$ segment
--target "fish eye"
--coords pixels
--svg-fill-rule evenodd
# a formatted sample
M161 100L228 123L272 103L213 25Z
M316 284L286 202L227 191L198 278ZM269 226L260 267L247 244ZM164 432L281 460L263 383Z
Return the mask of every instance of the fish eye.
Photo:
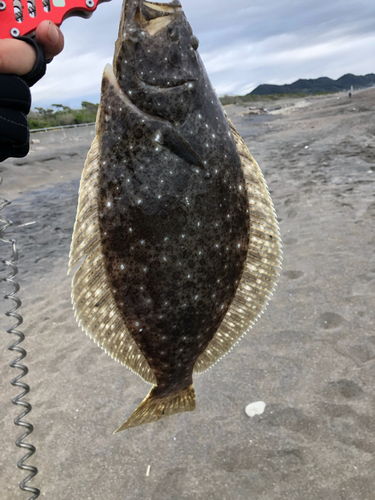
M199 41L197 37L193 35L192 35L190 39L190 41L191 45L194 50L197 50L199 45Z
M170 38L172 41L176 41L179 40L179 36L178 33L173 27L169 26L168 25L167 31L168 29L168 34Z

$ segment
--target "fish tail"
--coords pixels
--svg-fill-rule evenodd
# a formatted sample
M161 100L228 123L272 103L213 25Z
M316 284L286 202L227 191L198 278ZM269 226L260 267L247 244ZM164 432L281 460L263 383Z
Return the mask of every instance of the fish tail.
M153 387L147 396L126 422L119 427L114 433L120 432L130 428L157 421L162 418L175 414L187 411L194 411L196 407L195 392L192 383L189 387L181 389L175 393L162 396L156 394L157 385Z

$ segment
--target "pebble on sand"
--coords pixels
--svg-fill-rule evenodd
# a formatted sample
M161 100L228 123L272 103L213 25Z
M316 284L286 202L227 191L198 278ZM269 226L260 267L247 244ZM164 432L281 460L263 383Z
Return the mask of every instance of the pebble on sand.
M245 411L247 415L247 416L252 417L263 414L266 407L265 403L261 401L259 401L250 404L246 406Z

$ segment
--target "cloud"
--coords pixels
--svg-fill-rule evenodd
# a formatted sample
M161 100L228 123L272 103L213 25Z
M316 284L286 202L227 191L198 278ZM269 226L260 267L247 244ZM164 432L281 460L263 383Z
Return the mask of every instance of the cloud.
M100 4L89 20L73 17L66 20L61 27L65 38L65 47L62 53L48 66L46 76L32 88L33 106L46 105L52 103L60 103L73 106L78 106L82 100L87 100L90 95L97 103L99 99L102 75L105 65L112 62L115 42L118 34L118 27L122 3L118 0L112 0L112 2Z
M346 73L366 74L374 71L373 55L375 51L375 21L373 0L306 0L299 2L291 0L213 0L182 0L183 7L196 35L200 40L200 53L215 88L220 95L227 93L238 94L248 93L260 83L290 83L299 78L315 78L321 76L337 78ZM117 36L121 7L121 0L114 0L101 4L90 20L74 18L65 21L62 28L65 34L66 46L63 53L50 65L47 76L35 86L33 92L34 104L50 102L79 103L90 96L95 100L99 99L101 77L105 64L112 61L115 40Z
M86 94L93 95L98 93L104 67L108 60L106 56L99 57L93 52L89 52L83 55L79 55L74 58L61 57L60 63L50 67L49 74L49 78L42 79L38 84L33 91L33 101L45 100L47 95L54 96L54 102L64 101L73 99L77 96L86 95ZM66 71L66 66L69 66L69 71Z
M356 74L365 74L374 71L372 54L375 50L375 35L351 37L335 37L325 41L315 43L309 39L302 40L295 35L282 35L245 46L232 47L228 50L218 51L202 54L204 60L212 81L219 95L227 93L236 94L244 94L250 91L259 84L264 82L278 84L291 83L300 78L316 78L322 76L328 76L335 79L349 72Z

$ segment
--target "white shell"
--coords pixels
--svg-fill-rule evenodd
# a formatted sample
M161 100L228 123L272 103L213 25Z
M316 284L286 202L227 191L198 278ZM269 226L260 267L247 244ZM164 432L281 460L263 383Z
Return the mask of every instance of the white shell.
M260 415L264 413L266 406L265 402L259 401L250 404L246 406L245 411L248 417L253 417L256 415Z

